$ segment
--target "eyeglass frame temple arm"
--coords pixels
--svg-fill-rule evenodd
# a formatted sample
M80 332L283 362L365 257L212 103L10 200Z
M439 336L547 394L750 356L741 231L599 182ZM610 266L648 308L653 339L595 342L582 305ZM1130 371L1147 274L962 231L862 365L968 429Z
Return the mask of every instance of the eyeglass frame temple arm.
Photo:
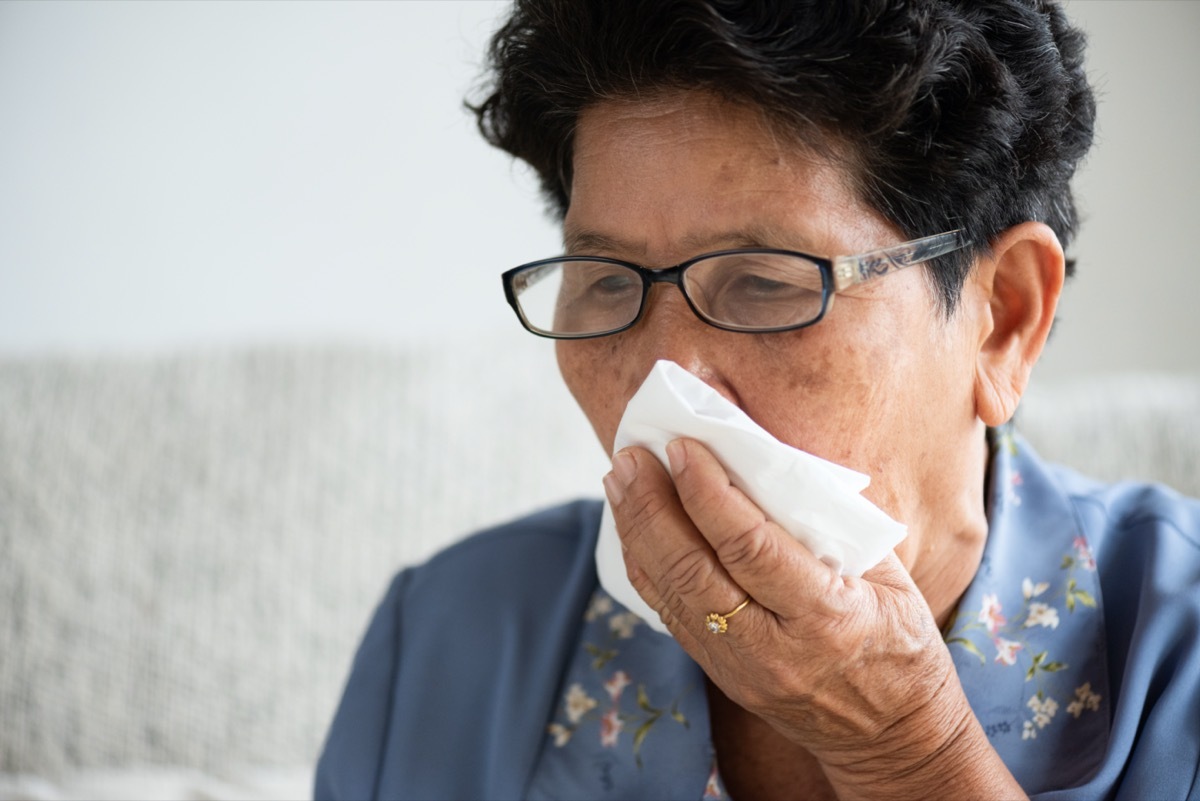
M894 270L898 270L942 256L970 245L962 228L945 233L931 236L854 256L839 256L832 260L834 292L838 292L850 287L887 274Z

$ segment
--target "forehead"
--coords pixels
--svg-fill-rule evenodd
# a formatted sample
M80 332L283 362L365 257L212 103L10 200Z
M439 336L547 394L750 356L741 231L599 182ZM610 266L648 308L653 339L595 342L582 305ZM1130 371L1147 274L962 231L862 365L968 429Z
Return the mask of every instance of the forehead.
M685 257L708 247L763 245L833 253L845 241L863 240L873 247L889 229L879 216L858 199L849 167L834 154L803 145L794 137L785 137L756 110L698 92L679 92L646 99L605 101L587 108L580 116L575 135L571 200L563 226L566 246L593 235L623 242L626 258ZM742 241L749 232L754 240L768 237L774 241Z

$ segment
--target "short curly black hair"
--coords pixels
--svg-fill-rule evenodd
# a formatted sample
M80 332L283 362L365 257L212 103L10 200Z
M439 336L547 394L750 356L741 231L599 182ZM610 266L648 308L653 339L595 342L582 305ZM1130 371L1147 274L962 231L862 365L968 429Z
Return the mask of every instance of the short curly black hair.
M973 260L1000 231L1027 219L1046 222L1066 248L1078 224L1069 180L1092 142L1096 102L1082 66L1085 38L1053 0L516 0L512 14L493 37L489 51L490 83L481 102L471 106L485 139L535 168L554 214L563 217L570 202L574 130L581 110L606 99L627 99L665 91L699 89L757 108L780 130L814 147L833 142L847 155L860 197L911 238L962 228L974 246L936 261L931 272L944 311L952 312Z

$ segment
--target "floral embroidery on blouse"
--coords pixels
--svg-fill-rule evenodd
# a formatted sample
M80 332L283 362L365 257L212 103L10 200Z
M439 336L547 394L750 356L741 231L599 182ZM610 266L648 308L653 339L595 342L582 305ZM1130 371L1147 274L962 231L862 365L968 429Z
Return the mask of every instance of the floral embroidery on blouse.
M588 678L592 693L579 681L572 683L564 694L560 710L566 721L556 720L548 725L547 731L556 747L563 748L582 730L597 724L599 744L605 748L616 748L622 743L622 734L632 732L630 743L637 765L641 767L640 749L646 738L665 717L686 728L690 724L678 706L680 695L669 705L659 706L651 701L644 684L637 684L631 704L626 689L634 684L633 678L623 669L607 671L609 664L620 655L620 641L632 639L642 620L630 611L615 611L614 601L600 589L593 596L584 615L585 622L594 624L588 628L589 634L606 629L607 639L599 643L586 641L581 646L590 658L592 673ZM607 616L607 626L599 628L595 625Z
M1043 728L1050 723L1058 709L1058 703L1052 698L1047 697L1040 691L1026 702L1028 707L1033 713L1033 718L1024 722L1022 734L1022 740L1036 738L1038 730Z
M1024 703L1031 716L1023 722L1021 740L1036 739L1038 732L1052 723L1061 703L1045 688L1043 678L1070 667L1064 657L1053 658L1046 641L1053 637L1038 630L1056 631L1061 623L1060 608L1071 616L1081 608L1096 609L1095 597L1079 585L1077 571L1095 572L1096 562L1086 539L1078 535L1072 539L1071 550L1063 555L1057 572L1050 576L1024 577L1021 583L1021 607L1006 616L999 592L983 592L978 610L960 609L945 637L948 646L957 646L978 658L981 664L987 665L989 645L994 654L990 663L1001 668L1025 667L1025 682L1034 682L1036 690ZM1067 710L1077 720L1084 711L1099 710L1100 696L1092 692L1091 683L1086 682L1075 689L1074 700L1068 701ZM1020 488L1025 484L1020 471L1013 468L1001 489L1002 501L1017 508L1021 503ZM998 431L996 445L1014 456L1018 453L1017 444L1009 429Z
M1092 692L1091 683L1086 683L1075 689L1075 700L1068 704L1067 712L1078 719L1085 709L1091 711L1098 711L1101 698L1100 696Z
M1089 526L1062 487L1063 474L1043 464L1009 426L988 431L993 451L987 497L989 529L980 564L944 634L963 689L989 741L1028 794L1085 785L1107 761L1112 714L1103 598L1096 558L1100 551L1104 528ZM550 714L530 798L726 798L710 736L703 672L675 643L623 615L627 610L600 591L586 605L577 641L568 657Z
M729 797L726 793L721 780L717 762L714 758L702 797L702 801L728 801Z
M1029 644L1023 630L1039 626L1055 630L1060 624L1058 608L1044 600L1032 600L1045 594L1051 587L1051 582L1041 581L1035 583L1027 576L1022 582L1023 605L1011 621L1006 617L997 593L984 593L980 610L971 621L971 612L960 612L946 641L948 645L958 645L978 657L981 662L987 662L984 650L969 635L986 632L986 636L995 650L994 662L1007 666L1016 665L1020 652L1029 650ZM1095 603L1090 594L1078 587L1074 578L1068 574L1065 588L1061 595L1065 600L1068 611L1073 613L1077 603L1093 607ZM1032 656L1026 679L1032 679L1039 672L1056 672L1065 667L1064 663L1049 660L1047 650Z
M1068 663L1051 657L1049 648L1039 650L1030 643L1026 630L1036 628L1057 629L1060 623L1058 601L1063 603L1067 614L1074 614L1079 606L1095 608L1095 601L1089 592L1079 587L1074 573L1078 569L1095 571L1095 561L1086 542L1081 538L1075 538L1073 552L1065 554L1054 581L1036 581L1026 576L1021 583L1023 606L1008 620L996 593L985 593L978 613L961 610L945 642L949 645L961 647L986 663L987 642L994 650L993 664L1009 667L1022 663L1026 668L1026 682L1063 670ZM1033 715L1023 723L1022 740L1035 739L1038 731L1051 723L1059 708L1059 701L1048 694L1038 681L1038 690L1030 696L1026 705ZM1075 689L1075 700L1068 703L1068 711L1077 719L1084 710L1098 710L1100 697L1092 692L1090 682Z

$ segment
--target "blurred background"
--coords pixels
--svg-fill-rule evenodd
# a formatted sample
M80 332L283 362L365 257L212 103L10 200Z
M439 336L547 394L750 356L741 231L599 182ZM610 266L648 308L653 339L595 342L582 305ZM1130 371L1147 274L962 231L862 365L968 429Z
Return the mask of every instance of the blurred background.
M517 325L500 292L501 269L558 251L557 232L544 214L531 174L482 142L461 102L478 79L484 43L505 4L481 0L376 3L10 2L0 11L0 354L58 351L153 351L206 344L308 340L395 342L449 336L466 340ZM1200 95L1194 85L1200 73L1200 3L1159 0L1071 0L1068 10L1091 36L1091 70L1100 99L1098 142L1076 180L1084 222L1075 248L1080 274L1065 296L1055 339L1039 373L1044 377L1127 369L1180 371L1200 368L1194 307L1200 288L1191 239L1200 183Z
M551 343L523 333L503 298L499 276L509 266L559 252L559 242L528 170L482 143L463 104L479 77L484 46L506 4L482 0L389 2L0 2L0 722L0 799L297 798L307 795L315 760L364 626L392 575L474 530L565 499L598 495L607 460L555 372ZM1076 181L1084 222L1073 252L1080 268L1061 305L1059 326L1022 409L1022 430L1042 454L1106 479L1151 478L1200 496L1199 270L1194 267L1200 135L1200 2L1072 0L1067 8L1091 36L1091 70L1100 100L1098 142Z

